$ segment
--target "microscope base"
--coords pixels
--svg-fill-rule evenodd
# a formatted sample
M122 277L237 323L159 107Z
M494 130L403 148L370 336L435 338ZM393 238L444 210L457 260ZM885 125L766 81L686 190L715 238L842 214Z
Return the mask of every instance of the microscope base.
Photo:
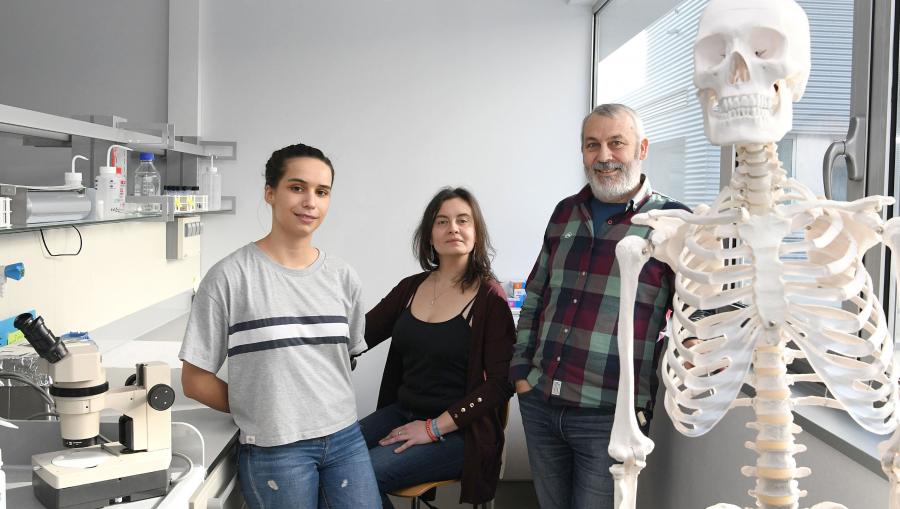
M152 472L81 485L58 489L52 487L35 472L32 479L35 497L48 509L96 509L118 503L131 502L166 495L168 487L168 475L167 470Z

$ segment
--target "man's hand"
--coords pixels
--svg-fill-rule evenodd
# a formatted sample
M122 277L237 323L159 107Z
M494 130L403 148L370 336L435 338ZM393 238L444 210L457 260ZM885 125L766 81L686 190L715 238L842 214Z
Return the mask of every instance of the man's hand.
M399 442L405 443L393 451L398 454L415 445L433 443L425 428L426 421L416 420L394 429L385 437L379 440L379 445L385 446Z
M692 339L687 339L682 342L682 344L685 348L690 349L695 345L701 343L701 340L696 338L690 338ZM688 362L684 362L684 366L686 369L690 369L694 367L693 363Z
M520 379L515 381L515 390L516 394L523 394L527 392L532 390L533 388L526 379Z

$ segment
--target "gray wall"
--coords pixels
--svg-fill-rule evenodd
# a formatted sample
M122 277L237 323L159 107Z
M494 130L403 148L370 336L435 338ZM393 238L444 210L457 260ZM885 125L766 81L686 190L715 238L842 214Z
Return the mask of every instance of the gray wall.
M59 0L9 0L0 6L0 103L58 115L108 114L144 122L166 122L167 113L168 43L168 0L90 0L74 2ZM21 137L0 136L0 182L34 185L63 184L61 172L69 166L72 151L64 149L21 147Z

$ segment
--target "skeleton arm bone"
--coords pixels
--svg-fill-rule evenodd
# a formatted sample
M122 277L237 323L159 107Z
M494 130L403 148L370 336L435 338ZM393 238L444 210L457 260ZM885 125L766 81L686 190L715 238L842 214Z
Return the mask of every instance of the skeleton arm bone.
M830 200L820 200L797 203L778 207L778 211L782 216L789 217L799 214L811 209L824 208L852 212L875 211L880 211L882 207L894 204L895 200L891 197L879 196L870 196L850 202L842 202Z
M642 267L649 260L651 243L636 236L627 236L616 245L616 254L621 281L619 319L617 340L620 370L615 417L610 439L609 450L610 456L621 463L614 465L610 468L615 484L615 497L614 508L619 509L636 509L637 478L654 446L652 441L641 433L634 411L635 406L634 385L635 387L633 357L634 311L639 275Z
M666 218L673 218L690 225L706 225L729 224L739 220L742 216L742 210L736 209L730 209L722 213L706 215L699 214L680 209L658 209L635 215L632 219L633 224L638 224L656 227L654 223Z
M895 430L890 438L879 445L882 468L887 475L891 483L889 495L890 509L900 509L900 427L897 422L900 418L895 409L895 413L893 418ZM883 228L883 237L886 247L890 250L895 277L900 276L900 264L898 248L900 244L900 218L894 218L886 222ZM898 397L896 387L892 398L896 404Z

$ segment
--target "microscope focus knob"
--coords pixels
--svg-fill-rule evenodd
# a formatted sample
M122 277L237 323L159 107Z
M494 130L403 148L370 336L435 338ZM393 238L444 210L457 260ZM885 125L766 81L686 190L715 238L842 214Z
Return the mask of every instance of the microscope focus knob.
M174 404L175 398L175 393L171 386L164 384L158 384L149 389L147 396L147 400L150 407L158 411L163 411L169 409Z

